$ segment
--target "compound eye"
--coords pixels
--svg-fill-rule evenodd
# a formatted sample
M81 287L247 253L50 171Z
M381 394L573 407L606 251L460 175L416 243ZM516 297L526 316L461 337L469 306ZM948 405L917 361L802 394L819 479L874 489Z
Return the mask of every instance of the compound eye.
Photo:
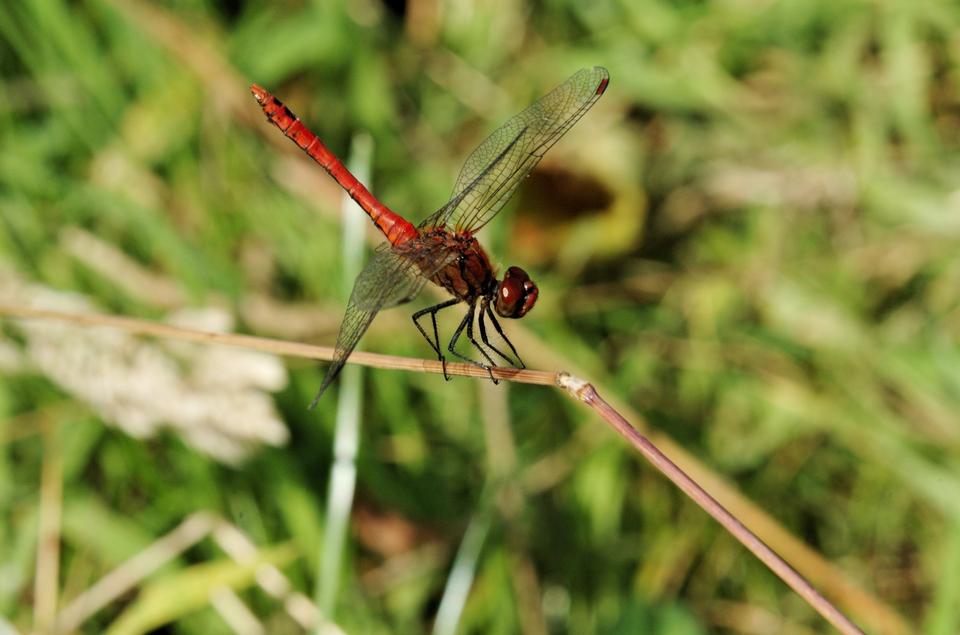
M538 294L538 288L525 271L518 267L510 267L506 272L503 279L498 287L497 296L494 307L499 316L506 318L521 318L534 307Z

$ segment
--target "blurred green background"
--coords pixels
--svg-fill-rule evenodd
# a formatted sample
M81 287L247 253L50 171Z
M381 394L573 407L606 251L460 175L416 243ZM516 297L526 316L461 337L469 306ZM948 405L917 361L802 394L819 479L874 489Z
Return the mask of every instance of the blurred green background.
M11 0L0 9L0 304L112 313L308 342L332 343L349 288L337 186L264 120L247 87L255 81L278 95L341 156L354 158L383 202L418 221L445 202L462 160L489 130L583 66L604 65L613 77L605 97L545 158L505 213L480 235L496 263L525 267L542 288L539 306L507 330L530 367L582 373L852 617L875 633L958 633L960 621L960 5L931 1L613 1L203 2ZM120 335L111 331L5 319L0 350L0 629L129 633L295 632L405 633L811 633L831 630L807 605L584 409L548 388L377 370L347 373L314 413L305 410L323 370L313 363ZM414 304L382 313L361 346L371 351L430 358L408 315L440 297L427 289Z

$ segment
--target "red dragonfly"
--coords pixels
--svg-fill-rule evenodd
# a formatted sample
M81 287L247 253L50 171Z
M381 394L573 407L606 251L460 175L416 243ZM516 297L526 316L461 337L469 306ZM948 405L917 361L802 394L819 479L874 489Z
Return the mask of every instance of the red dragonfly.
M326 170L360 206L387 238L356 280L337 339L334 359L310 408L314 407L341 369L379 310L412 300L428 280L448 291L454 297L413 314L413 322L444 365L444 377L448 379L435 316L441 310L464 301L469 307L446 348L455 357L487 370L495 384L492 369L495 365L491 352L516 368L526 367L495 317L520 318L530 311L538 297L538 288L522 268L510 266L499 281L489 259L474 235L500 211L549 148L584 115L608 87L609 74L602 66L579 71L496 130L469 155L456 182L451 200L416 226L381 203L285 105L263 88L255 84L250 89L269 120ZM454 350L463 331L484 361L478 361ZM488 341L485 316L516 358L511 358ZM419 320L429 314L433 333L432 339ZM480 338L486 350L474 336L473 324L477 316Z

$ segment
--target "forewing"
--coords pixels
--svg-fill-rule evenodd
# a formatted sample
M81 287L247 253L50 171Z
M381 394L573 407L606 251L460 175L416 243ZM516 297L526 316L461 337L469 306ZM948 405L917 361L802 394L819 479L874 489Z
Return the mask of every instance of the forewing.
M334 358L327 371L321 386L310 407L312 409L343 367L347 359L379 311L406 302L417 295L429 277L446 265L455 254L449 253L442 244L429 243L416 239L404 245L402 249L384 242L361 272L355 282L337 338Z
M452 225L458 230L476 232L499 212L516 190L520 183L532 170L547 151L576 123L604 92L609 81L608 72L602 66L589 69L582 69L492 133L467 159L456 182L451 200L443 207L422 223L421 227L442 227Z

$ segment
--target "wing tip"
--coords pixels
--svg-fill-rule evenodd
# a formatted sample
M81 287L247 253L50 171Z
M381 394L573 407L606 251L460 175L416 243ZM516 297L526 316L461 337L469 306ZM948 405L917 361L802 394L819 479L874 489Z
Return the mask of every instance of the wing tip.
M602 95L608 87L610 79L609 73L605 67L599 66L594 66L593 70L600 75L600 80L595 90L595 94L598 96Z
M338 365L332 365L329 369L316 395L307 408L310 411L314 410L320 400L338 374L343 365L342 363Z
M323 386L318 392L307 408L308 411L313 411L316 407L320 399L326 390L326 386Z

